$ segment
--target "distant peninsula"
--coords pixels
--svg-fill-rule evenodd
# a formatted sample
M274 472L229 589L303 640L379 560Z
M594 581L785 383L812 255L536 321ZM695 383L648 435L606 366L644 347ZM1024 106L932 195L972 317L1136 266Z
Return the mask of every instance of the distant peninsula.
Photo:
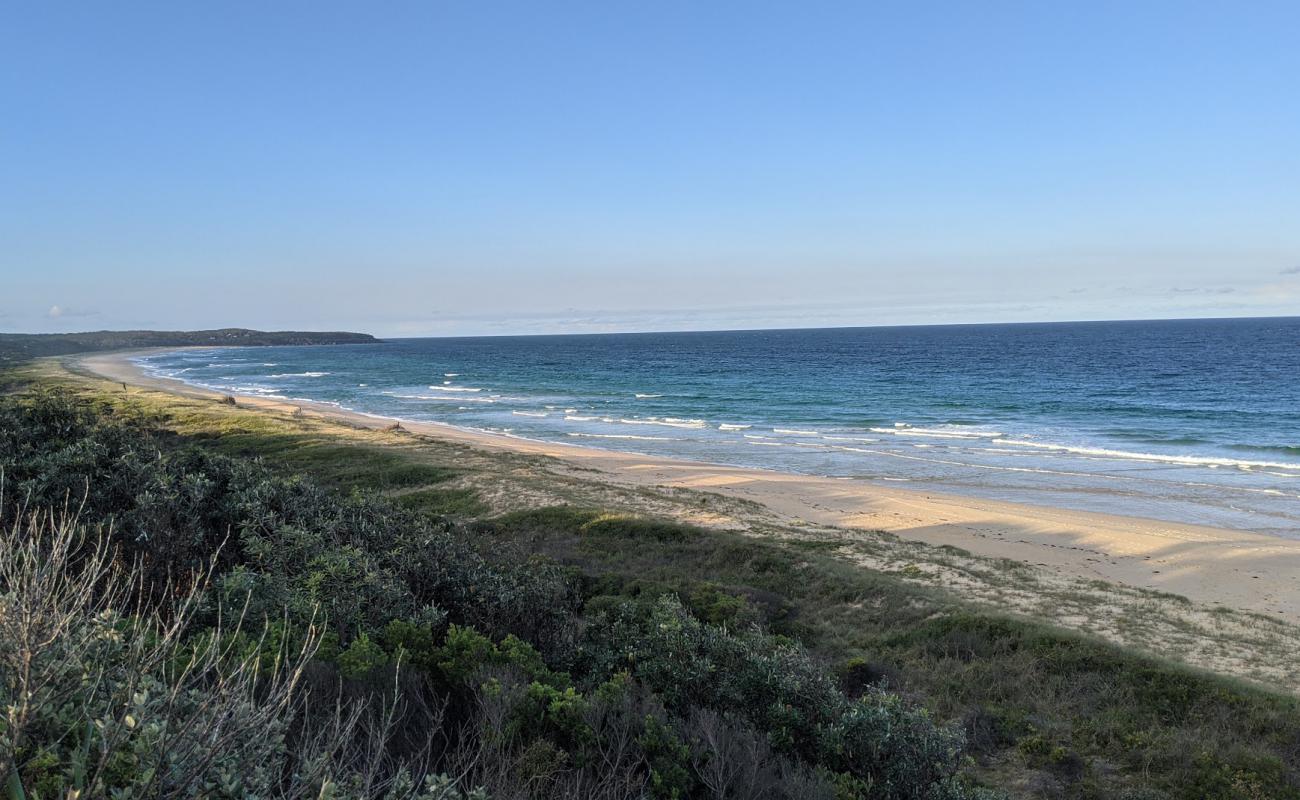
M32 358L97 351L151 347L192 346L245 346L363 344L380 341L368 334L349 332L262 331L240 328L224 328L212 330L186 331L157 331L143 330L45 334L0 334L0 363L22 361Z

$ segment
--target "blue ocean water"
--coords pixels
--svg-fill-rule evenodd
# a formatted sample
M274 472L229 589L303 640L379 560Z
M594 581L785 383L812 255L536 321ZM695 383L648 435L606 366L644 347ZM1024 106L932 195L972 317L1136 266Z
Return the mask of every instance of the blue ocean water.
M564 336L398 339L371 345L183 350L142 357L139 362L156 374L240 394L309 399L389 418L428 421L549 441L873 481L923 489L1300 536L1300 318L1032 324Z

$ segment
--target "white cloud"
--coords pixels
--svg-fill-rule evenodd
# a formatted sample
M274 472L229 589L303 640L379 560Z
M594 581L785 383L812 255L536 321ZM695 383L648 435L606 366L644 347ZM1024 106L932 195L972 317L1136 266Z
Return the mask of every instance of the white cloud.
M99 311L91 309L79 309L66 307L55 304L50 307L45 316L50 319L59 319L65 317L89 317L99 315Z

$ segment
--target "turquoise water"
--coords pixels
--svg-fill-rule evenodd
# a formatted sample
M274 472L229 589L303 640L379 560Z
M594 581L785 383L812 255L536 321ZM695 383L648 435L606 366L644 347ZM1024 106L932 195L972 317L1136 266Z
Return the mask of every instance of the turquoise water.
M370 345L184 350L138 359L151 372L198 385L248 395L311 399L378 416L435 422L541 440L872 481L915 488L1300 536L1300 318L1279 319L954 326L615 335L401 339Z

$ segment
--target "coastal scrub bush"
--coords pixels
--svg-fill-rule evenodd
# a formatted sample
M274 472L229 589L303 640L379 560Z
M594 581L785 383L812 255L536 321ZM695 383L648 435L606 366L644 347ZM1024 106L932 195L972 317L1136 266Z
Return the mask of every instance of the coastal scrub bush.
M574 569L489 538L495 524L466 526L412 512L371 491L328 491L305 477L279 474L256 460L202 450L154 428L150 420L52 393L0 400L0 519L10 520L0 547L0 705L5 709L0 772L29 796L126 796L458 798L475 786L496 797L849 797L942 800L966 796L959 780L961 735L896 696L873 690L854 700L796 643L762 632L746 594L703 583L680 588L689 605L648 585L639 600L592 603ZM538 531L571 530L602 547L661 547L702 542L700 530L671 523L561 508L506 520ZM70 522L40 526L36 510L67 507ZM387 482L427 481L444 473L394 470ZM773 574L789 568L773 557L760 565Z
M192 623L201 598L193 587L175 598L166 613L123 613L128 599L138 591L142 573L123 566L103 535L82 528L75 518L31 513L16 520L0 521L0 689L0 770L8 797L267 797L298 798L370 796L340 790L366 782L400 790L392 780L404 767L385 779L351 770L347 763L356 759L359 714L342 710L329 726L313 731L303 725L304 677L320 637L310 626L294 642L248 627L244 617L196 632ZM417 796L414 790L390 796ZM274 657L262 658L268 646Z
M702 708L744 719L761 731L776 750L866 780L876 796L892 798L920 797L919 788L934 786L955 773L960 764L964 736L954 728L936 725L925 712L907 705L896 695L872 690L854 701L842 693L831 676L798 647L757 631L734 635L696 619L672 595L664 595L645 608L626 602L589 627L583 650L586 667L598 675L625 670L661 696L667 708L682 715Z
M33 397L0 404L0 471L5 477L11 507L20 501L38 507L79 506L83 517L110 526L113 542L127 560L139 563L151 601L168 582L211 565L219 577L242 567L241 587L255 593L254 602L286 605L299 618L321 610L327 625L345 642L359 631L379 627L392 618L413 619L434 607L492 633L539 636L564 625L575 602L564 571L548 563L492 564L446 526L403 510L375 494L339 496L298 477L280 477L257 462L212 454L192 447L173 447L147 429L115 416L100 417L67 397L42 392Z

